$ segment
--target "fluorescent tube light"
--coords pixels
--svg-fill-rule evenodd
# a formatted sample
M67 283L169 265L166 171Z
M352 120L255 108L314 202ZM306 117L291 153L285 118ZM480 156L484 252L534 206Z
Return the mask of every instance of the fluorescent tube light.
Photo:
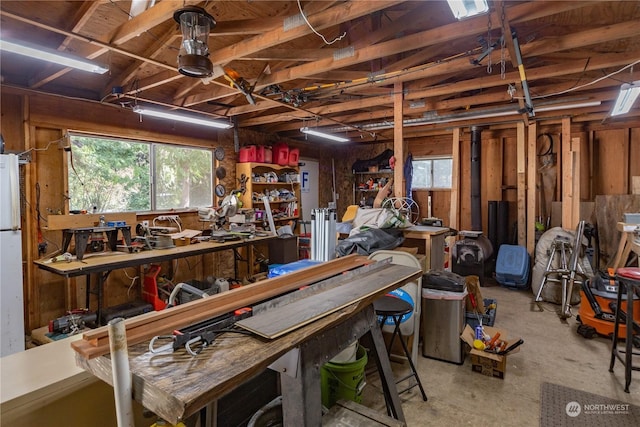
M640 94L640 80L630 83L626 83L621 85L619 93L612 111L611 112L611 116L615 116L627 113L631 108L634 103Z
M84 58L74 56L55 50L42 47L27 42L4 39L0 41L0 50L38 59L81 70L99 74L103 74L108 71L108 67L88 60Z
M314 135L323 138L339 142L348 142L351 141L347 138L337 136L330 134L325 133L315 130L311 129L307 127L304 127L299 130L303 133Z
M448 4L454 15L456 19L461 20L473 16L485 13L488 11L488 5L486 0L447 0Z
M194 116L156 110L135 106L133 109L134 112L139 114L159 118L183 122L190 124L192 124L222 129L228 129L233 127L233 124L229 122L223 122L210 119L206 119L198 118Z

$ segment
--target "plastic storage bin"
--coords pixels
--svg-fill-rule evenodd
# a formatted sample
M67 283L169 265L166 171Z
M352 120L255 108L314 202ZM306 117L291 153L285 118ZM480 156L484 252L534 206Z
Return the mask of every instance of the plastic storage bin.
M464 361L463 345L460 337L465 325L465 298L467 294L465 285L461 290L456 292L436 289L432 289L426 274L427 280L423 280L422 293L422 324L423 340L422 353L424 357L460 364ZM458 289L457 285L453 288Z
M502 244L499 250L495 269L497 282L504 286L513 288L524 289L528 287L530 267L529 255L524 246L510 245Z
M483 300L485 307L489 307L492 303L496 307L491 309L484 314L473 312L466 312L465 316L466 322L468 325L475 329L476 326L482 321L482 326L492 326L494 325L497 309L497 300L488 298L483 298Z

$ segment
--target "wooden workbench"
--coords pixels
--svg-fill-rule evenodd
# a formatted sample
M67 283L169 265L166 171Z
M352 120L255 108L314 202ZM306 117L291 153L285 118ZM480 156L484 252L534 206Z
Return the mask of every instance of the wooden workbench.
M41 269L66 277L87 276L87 298L90 287L90 275L95 273L97 277L97 301L98 305L97 312L99 320L102 310L104 282L111 271L124 268L156 263L232 249L233 250L273 239L273 236L234 240L221 243L210 241L164 249L147 250L135 253L113 252L105 252L87 255L80 261L74 260L70 262L61 261L57 262L52 262L51 258L37 260L33 262Z
M128 348L135 400L174 425L262 372L271 365L279 372L283 397L284 425L319 426L321 421L320 367L348 345L360 338L377 364L386 398L393 416L404 421L404 417L383 340L372 305L373 300L421 275L422 271L416 268L387 264L383 268L394 272L394 279L384 279L378 288L339 310L323 316L276 339L268 340L255 336L224 334L213 345L194 357L182 351L154 354L148 352L148 343L135 344ZM77 354L77 364L112 385L111 361L107 355L89 359ZM358 286L351 280L340 286ZM286 305L277 309L287 316Z
M613 261L612 267L615 269L625 266L632 251L636 256L636 261L638 266L640 266L640 244L636 239L636 231L640 225L638 224L629 224L621 222L618 222L616 228L621 234L618 248Z

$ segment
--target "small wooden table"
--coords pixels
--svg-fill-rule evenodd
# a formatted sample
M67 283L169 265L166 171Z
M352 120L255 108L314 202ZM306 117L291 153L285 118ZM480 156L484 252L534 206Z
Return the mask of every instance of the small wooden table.
M416 244L419 254L423 254L426 258L426 269L429 270L439 271L444 269L444 244L445 236L449 229L445 227L440 227L416 225L408 228L402 229L405 238L409 240L422 240L423 244ZM412 241L406 242L402 246L413 246Z
M635 232L640 225L640 224L629 224L618 221L616 229L622 233L620 239L618 248L612 266L615 269L625 266L631 252L635 253L637 257L638 266L640 266L640 243L635 242L636 236Z

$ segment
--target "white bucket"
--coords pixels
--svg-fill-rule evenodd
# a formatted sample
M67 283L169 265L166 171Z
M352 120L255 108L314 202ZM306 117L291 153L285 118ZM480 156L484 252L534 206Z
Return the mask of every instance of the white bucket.
M358 341L356 340L346 348L335 356L335 357L330 360L330 362L335 363L351 363L355 361L357 352L358 345Z

